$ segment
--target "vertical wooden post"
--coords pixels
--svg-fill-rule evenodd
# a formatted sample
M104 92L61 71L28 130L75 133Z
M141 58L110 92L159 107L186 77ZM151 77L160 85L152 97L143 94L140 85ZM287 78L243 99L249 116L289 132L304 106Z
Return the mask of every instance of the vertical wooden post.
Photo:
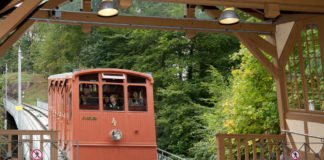
M55 160L58 159L58 132L54 131L53 131L51 135L52 142L51 143L51 159Z
M245 152L245 158L246 160L250 159L249 156L249 151L248 140L250 139L246 138L244 141L244 145L245 149L244 148Z
M31 154L34 148L33 145L33 134L30 134L29 137L29 149L30 149L29 153Z
M43 136L45 135L41 134L40 135L40 149L43 153L44 152L43 148L44 149L43 145L44 141L43 143L44 139Z
M255 139L252 139L253 155L253 160L257 160L257 150L256 143Z
M237 144L237 158L238 160L241 159L241 149L240 148L241 146L240 141L241 143L241 138L236 138Z
M18 160L23 160L23 140L22 136L24 136L20 134L19 136L18 134Z
M220 135L218 135L216 136L217 142L217 150L218 148L217 155L217 159L221 160L225 159L225 148L224 137Z
M8 140L7 143L8 145L7 148L8 146L7 153L10 153L12 157L12 136L10 133L8 136Z
M288 97L286 87L285 71L283 66L279 65L278 61L276 59L275 62L275 66L276 64L279 71L278 76L279 77L275 79L276 81L277 93L278 105L278 109L280 122L280 126L281 130L286 130L287 126L286 128L285 117L286 109L288 105Z

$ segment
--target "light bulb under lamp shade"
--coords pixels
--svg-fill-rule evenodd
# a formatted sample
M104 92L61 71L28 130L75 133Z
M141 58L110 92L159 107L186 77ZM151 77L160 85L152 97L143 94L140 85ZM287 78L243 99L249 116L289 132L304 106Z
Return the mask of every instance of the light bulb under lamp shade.
M119 11L118 9L117 0L103 0L100 4L98 12L98 15L105 17L109 17L113 16L118 15Z
M221 14L219 20L220 23L223 24L234 24L239 22L240 20L237 14L235 13L234 8L230 7L232 8L228 8L224 9L224 10Z

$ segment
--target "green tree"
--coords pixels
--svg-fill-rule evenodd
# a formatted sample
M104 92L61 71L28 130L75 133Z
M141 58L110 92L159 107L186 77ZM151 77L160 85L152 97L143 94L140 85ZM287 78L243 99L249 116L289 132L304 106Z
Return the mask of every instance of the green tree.
M225 99L223 106L224 110L222 112L228 114L224 125L227 129L229 133L250 134L275 134L279 133L279 124L278 117L277 104L276 91L273 78L267 73L263 67L249 52L246 48L242 48L235 56L241 56L242 62L239 69L234 69L232 72L233 78L231 82L231 93L228 98Z

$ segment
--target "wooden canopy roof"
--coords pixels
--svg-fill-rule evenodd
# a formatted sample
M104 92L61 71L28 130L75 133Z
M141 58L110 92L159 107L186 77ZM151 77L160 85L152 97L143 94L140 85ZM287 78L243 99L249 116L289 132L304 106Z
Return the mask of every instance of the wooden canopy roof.
M82 11L78 12L58 11L57 8L65 3L69 3L69 0L0 0L0 17L2 21L0 21L0 56L35 22L40 22L59 23L75 25L82 25L83 31L89 31L91 26L105 26L123 28L158 29L186 31L187 33L204 32L246 32L269 35L274 34L276 24L308 17L317 16L324 13L324 1L320 0L145 0L160 3L177 3L186 4L187 8L184 18L180 19L155 17L127 16L119 16L108 18L96 16L98 15L91 11L91 0L82 0ZM234 25L220 25L217 20L221 12L218 7L229 6L234 7L262 21L258 23L246 23L242 22ZM200 20L195 18L195 7L200 6L207 14L211 16L215 20ZM132 6L132 0L119 0L119 4L121 8L128 8Z

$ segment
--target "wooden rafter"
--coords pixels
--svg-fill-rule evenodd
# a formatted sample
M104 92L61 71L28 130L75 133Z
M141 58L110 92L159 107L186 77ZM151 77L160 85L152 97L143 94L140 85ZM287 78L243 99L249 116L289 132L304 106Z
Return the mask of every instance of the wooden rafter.
M24 25L19 26L16 31L9 36L10 37L5 40L5 41L0 44L0 57L2 57L7 50L9 48L22 36L25 32L34 22L33 20L29 20L26 22L22 24Z
M34 22L34 20L20 20L23 22L21 23L13 25L17 27L18 28L14 28L12 33L11 31L7 32L12 34L5 36L9 36L5 39L4 39L0 45L0 56L3 56L6 51L20 38L23 34ZM61 4L69 0L49 0L49 1L42 6L42 7L51 8L55 8ZM9 21L11 22L12 20L10 19L13 14L12 14L6 18L0 25L9 25L4 23L4 22ZM33 11L36 8L29 8L32 10L26 12L28 12L28 13ZM31 16L35 14L37 12L33 12ZM30 14L28 14L24 15L27 16ZM13 13L17 14L16 12ZM23 15L19 15L22 16L24 16ZM18 13L20 13L19 11ZM15 18L14 16L13 18Z
M11 9L15 7L15 5L16 5L22 2L22 0L14 0L12 1L3 8L0 10L0 14L4 14L2 13L6 12Z
M278 69L262 52L253 42L254 41L251 41L247 35L240 33L238 33L234 34L238 37L242 44L248 48L249 50L258 60L265 68L273 77L278 78Z
M23 21L36 9L42 0L25 0L21 6L16 9L3 21L0 24L1 31L0 32L0 39L2 40L11 32Z
M163 18L153 17L124 16L118 16L109 18L99 17L96 13L80 12L61 12L61 17L59 18L49 17L49 10L40 10L31 18L33 19L42 22L58 23L80 25L81 24L87 23L93 26L107 26L121 28L128 28L151 29L159 29L172 30L187 31L210 32L254 32L262 34L271 34L275 32L275 28L273 25L269 24L245 23L241 23L233 25L220 25L217 21L211 20L184 19Z
M204 6L232 6L238 8L248 8L261 9L265 9L267 5L271 5L273 4L278 5L279 9L283 11L292 11L303 12L320 13L324 13L324 4L322 0L306 0L308 1L302 0L226 0L228 1L222 0L147 0L145 1L163 2L176 3L191 4Z

